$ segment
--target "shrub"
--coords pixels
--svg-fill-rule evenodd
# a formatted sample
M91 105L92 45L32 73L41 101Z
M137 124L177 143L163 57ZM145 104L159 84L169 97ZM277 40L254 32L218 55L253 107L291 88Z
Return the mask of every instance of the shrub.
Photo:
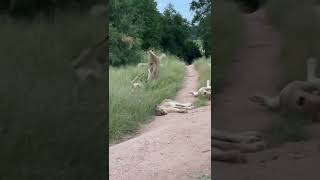
M118 66L134 64L141 62L142 58L142 49L141 51L139 40L135 38L126 35L118 32L117 29L109 25L109 38L110 36L109 45L109 61L110 65L114 66Z

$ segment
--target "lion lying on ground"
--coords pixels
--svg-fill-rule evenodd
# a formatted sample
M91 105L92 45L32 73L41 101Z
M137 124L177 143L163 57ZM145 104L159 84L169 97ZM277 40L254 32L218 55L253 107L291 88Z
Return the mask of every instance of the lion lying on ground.
M291 114L295 112L305 113L311 115L314 122L320 122L320 78L316 76L316 71L318 63L316 59L310 57L307 61L307 81L294 81L286 85L277 96L254 95L254 96L248 98L253 102L265 107L270 110L276 111L280 111L281 113L286 115Z
M211 99L211 89L210 80L207 80L207 85L206 87L202 87L196 92L189 92L195 97L200 97L198 96L202 97L205 97L209 99Z
M169 113L175 113L173 112L180 113L188 113L187 109L188 110L194 109L194 105L193 107L192 103L181 103L174 101L170 99L165 99L161 104L156 106L155 111L155 115L160 116L165 115Z

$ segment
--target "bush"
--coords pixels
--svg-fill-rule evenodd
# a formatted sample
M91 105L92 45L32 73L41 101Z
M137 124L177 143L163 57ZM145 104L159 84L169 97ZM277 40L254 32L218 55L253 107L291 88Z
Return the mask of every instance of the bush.
M183 48L183 59L184 59L186 63L191 64L194 60L195 59L201 57L201 54L199 46L194 42L192 41L186 41Z
M109 25L109 38L110 36L109 45L109 61L110 65L114 66L118 66L134 64L141 62L142 58L142 51L140 47L140 43L139 43L138 39L131 37L121 33L117 32L117 29Z

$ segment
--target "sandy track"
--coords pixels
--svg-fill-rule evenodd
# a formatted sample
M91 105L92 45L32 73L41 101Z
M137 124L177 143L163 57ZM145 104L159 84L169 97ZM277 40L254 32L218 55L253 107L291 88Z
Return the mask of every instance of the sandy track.
M248 97L258 93L269 95L276 93L275 88L276 84L282 76L279 56L281 48L280 39L279 35L267 24L264 15L264 10L260 10L254 13L244 15L243 18L246 24L245 41L236 57L236 61L231 68L230 73L229 85L219 94L215 97L213 116L213 127L232 130L262 130L268 127L277 114L269 112L253 103L248 102ZM293 180L316 180L320 178L318 167L320 160L320 125L314 125L309 129L312 134L312 138L309 142L290 143L258 153L248 154L249 163L245 164L231 164L219 162L214 162L213 169L213 178L219 180Z
M193 179L194 175L210 175L211 167L211 104L210 106L198 108L190 111L186 114L175 113L164 116L158 116L149 124L143 128L141 135L124 142L109 147L109 178L112 180L183 180ZM176 100L180 102L191 102L195 100L188 92L197 89L197 83L198 77L197 73L194 69L193 65L187 67L186 77L182 88L177 95Z

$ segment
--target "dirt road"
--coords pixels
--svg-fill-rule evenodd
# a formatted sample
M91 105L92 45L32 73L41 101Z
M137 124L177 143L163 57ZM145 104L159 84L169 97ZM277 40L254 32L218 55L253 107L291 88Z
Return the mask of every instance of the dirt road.
M140 135L127 141L109 147L109 178L112 180L185 180L194 179L194 176L201 175L210 175L211 169L211 105L199 108L192 110L185 114L175 113L169 114L165 116L156 116L152 122L144 127ZM196 100L188 93L197 89L197 81L198 77L197 73L194 69L193 65L187 66L186 77L182 88L177 95L176 100L180 102L191 102Z
M254 13L243 15L243 19L246 24L244 43L235 57L235 62L232 66L230 72L230 77L228 80L228 86L223 89L221 93L215 96L213 116L213 127L230 130L262 130L268 127L274 118L276 114L259 107L255 104L249 102L248 97L258 93L269 95L275 94L275 88L277 83L281 78L280 51L281 44L279 35L266 22L264 10L260 10ZM304 179L309 180L316 180L320 178L320 174L318 166L320 162L319 132L320 128L316 126L310 127L313 133L313 137L309 142L293 143L288 143L282 146L257 153L249 154L248 160L248 164L230 164L218 162L214 162L213 169L213 178L217 180L300 180Z

